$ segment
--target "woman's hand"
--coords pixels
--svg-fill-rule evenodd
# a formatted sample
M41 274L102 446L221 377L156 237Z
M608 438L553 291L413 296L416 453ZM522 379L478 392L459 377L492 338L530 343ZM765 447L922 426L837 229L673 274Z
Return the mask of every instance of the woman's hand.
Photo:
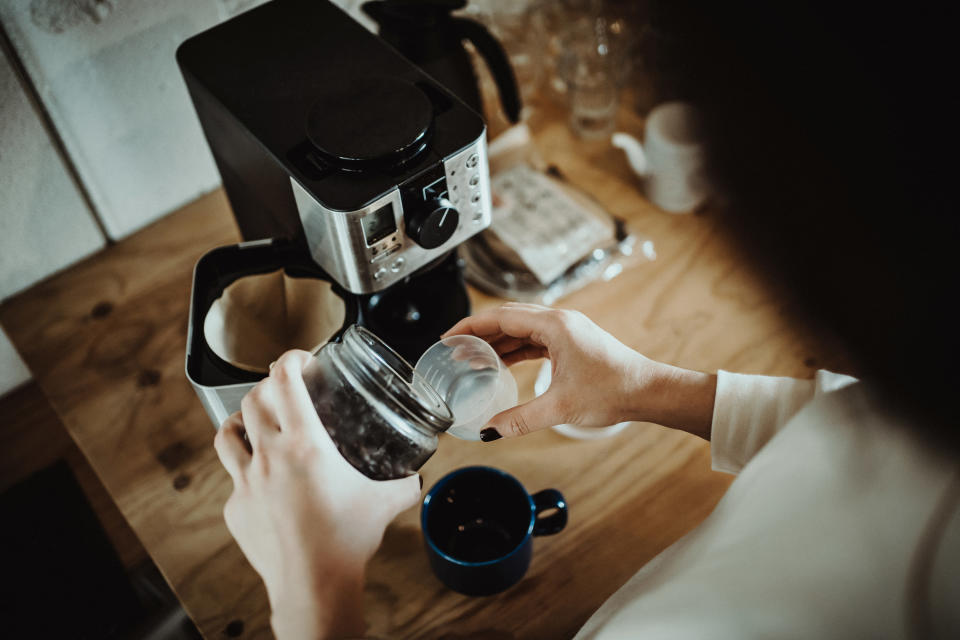
M242 410L226 419L214 440L217 453L234 482L234 490L223 510L227 526L255 570L262 576L272 605L274 630L278 638L315 638L344 635L362 636L365 630L362 612L363 569L379 545L386 526L400 512L416 504L420 494L418 476L384 482L373 481L360 473L342 457L318 418L301 376L312 355L304 351L289 351L278 360L270 372L242 401Z
M586 427L602 427L626 420L649 421L683 429L709 439L715 389L715 376L682 369L654 361L627 347L579 312L549 308L531 304L507 303L501 307L476 314L457 323L443 337L461 334L471 334L488 340L507 365L525 360L545 357L551 359L552 379L550 387L542 396L494 416L480 435L484 441L520 435L558 424L568 423Z

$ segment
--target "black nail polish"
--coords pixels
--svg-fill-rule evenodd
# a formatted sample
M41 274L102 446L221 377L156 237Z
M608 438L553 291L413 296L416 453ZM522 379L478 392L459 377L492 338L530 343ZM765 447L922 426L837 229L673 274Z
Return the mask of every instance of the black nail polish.
M500 439L502 436L496 429L492 428L485 428L480 433L480 437L481 441L486 442L491 442Z

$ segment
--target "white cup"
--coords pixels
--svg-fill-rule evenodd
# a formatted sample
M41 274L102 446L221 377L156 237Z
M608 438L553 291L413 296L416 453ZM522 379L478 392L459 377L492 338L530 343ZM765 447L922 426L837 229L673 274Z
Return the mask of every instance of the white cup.
M446 338L432 345L421 357L413 369L440 394L454 415L454 423L446 432L458 438L466 440L480 440L480 432L494 415L517 404L518 394L516 382L512 374L494 350L486 341L471 335L460 335Z
M628 134L620 132L613 135L611 141L613 145L624 150L631 168L643 180L644 190L649 200L663 210L674 213L689 212L703 202L709 194L708 184L703 175L704 149L696 129L696 111L692 105L682 102L668 102L655 107L650 113L645 124L645 140L643 144Z

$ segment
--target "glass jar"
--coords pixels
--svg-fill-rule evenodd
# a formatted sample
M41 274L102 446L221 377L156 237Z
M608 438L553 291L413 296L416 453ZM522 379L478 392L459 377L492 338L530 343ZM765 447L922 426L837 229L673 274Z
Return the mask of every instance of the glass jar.
M443 400L432 387L421 378L405 360L367 329L354 325L345 330L341 342L325 344L303 371L303 377L319 417L344 458L365 475L376 480L388 480L407 476L419 469L435 451L438 445L438 435L453 424L453 415Z

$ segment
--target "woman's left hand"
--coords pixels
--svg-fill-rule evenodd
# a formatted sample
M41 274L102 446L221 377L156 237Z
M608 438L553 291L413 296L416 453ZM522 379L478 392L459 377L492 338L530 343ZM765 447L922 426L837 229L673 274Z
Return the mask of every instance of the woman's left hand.
M364 567L379 545L387 525L400 512L412 506L420 499L419 476L380 482L365 477L342 457L317 415L302 378L302 370L313 356L304 351L289 351L276 362L269 375L243 398L241 411L227 418L214 439L217 452L235 487L223 511L227 526L255 570L264 579L273 612L272 621L277 638L322 637L333 635L363 635L362 595Z

